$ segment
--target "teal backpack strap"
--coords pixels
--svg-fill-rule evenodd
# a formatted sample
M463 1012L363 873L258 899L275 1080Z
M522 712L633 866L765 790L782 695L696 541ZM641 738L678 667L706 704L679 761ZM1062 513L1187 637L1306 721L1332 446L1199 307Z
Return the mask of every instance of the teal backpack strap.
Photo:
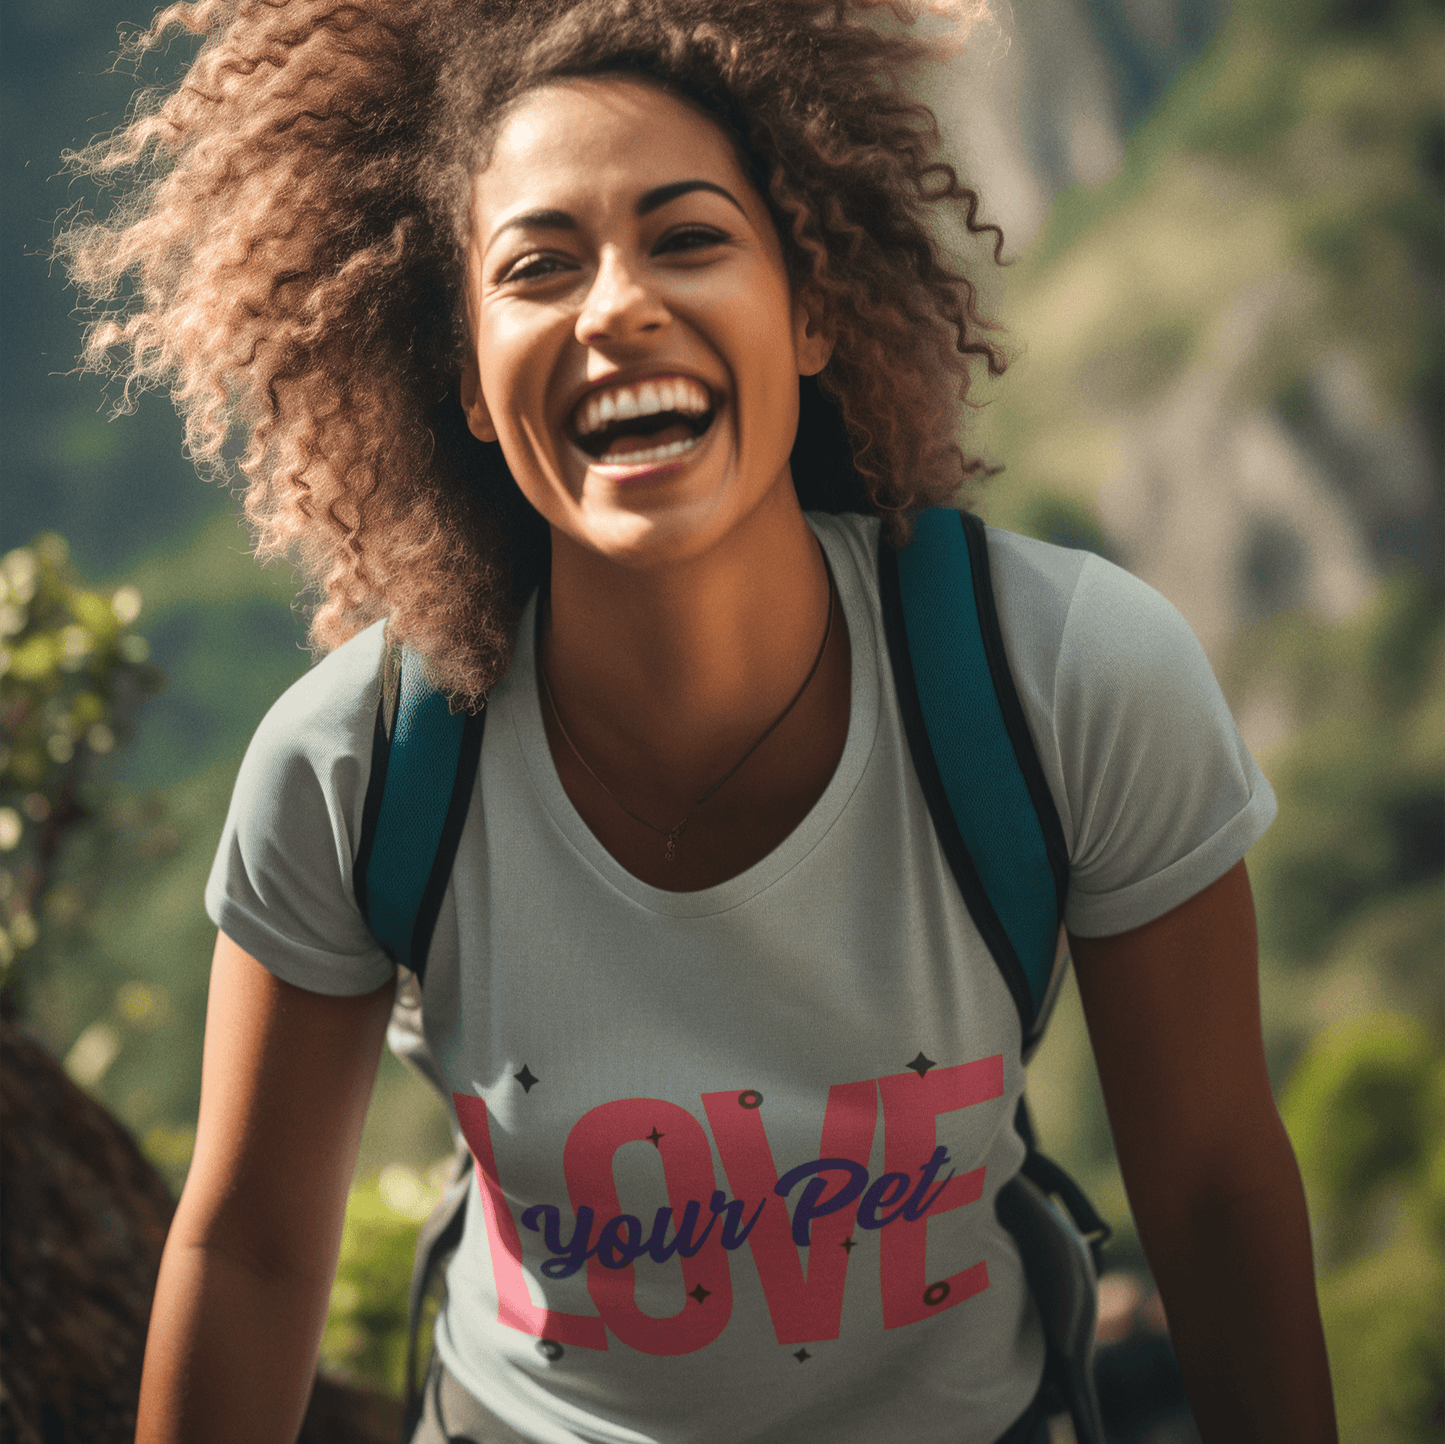
M1026 1053L1041 1033L1060 963L1059 940L1068 881L1068 857L1063 831L1007 664L996 612L983 524L971 514L940 508L921 514L912 543L898 551L880 546L879 565L885 632L909 748L943 849L973 919L1008 984L1020 1016Z
M354 892L363 917L389 957L423 978L428 950L457 849L477 776L486 710L468 715L452 713L445 697L432 686L416 653L389 644L383 659L370 774L364 803L360 843L354 865Z
M360 842L354 864L354 890L360 911L391 960L408 967L422 984L430 942L455 858L478 773L486 708L469 715L453 714L443 696L430 683L420 658L408 649L388 644L383 655L369 779L364 801ZM406 1439L421 1415L421 1397L417 1383L417 1348L425 1300L446 1256L458 1246L464 1221L470 1160L469 1153L419 1237L408 1303L408 1346L406 1360Z
M971 514L936 508L919 516L914 539L900 551L880 546L879 571L884 628L906 737L937 836L972 918L1010 989L1020 1017L1025 1060L1041 1037L1067 955L1059 945L1068 880L1067 845L1006 659L993 594L984 526ZM995 1199L996 1215L1017 1243L1047 1343L1044 1393L1050 1412L1068 1410L1080 1444L1106 1444L1093 1376L1098 1254L1110 1230L1066 1172L1038 1151L1022 1097L1014 1124L1028 1150L1019 1175L1005 1183Z

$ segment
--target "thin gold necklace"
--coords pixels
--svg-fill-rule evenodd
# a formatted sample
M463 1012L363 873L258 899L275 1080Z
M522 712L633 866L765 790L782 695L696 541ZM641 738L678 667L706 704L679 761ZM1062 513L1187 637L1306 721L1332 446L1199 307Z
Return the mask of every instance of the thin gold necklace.
M558 728L573 754L592 778L627 816L665 838L664 861L675 860L677 843L695 811L713 797L742 767L783 722L804 695L819 669L829 641L835 606L836 591L831 572L828 568L829 604L823 639L809 671L798 690L782 711L736 763L716 782L695 800L682 820L672 828L664 828L635 812L618 798L582 755L565 727L555 700L546 667L539 654L538 667L549 706Z

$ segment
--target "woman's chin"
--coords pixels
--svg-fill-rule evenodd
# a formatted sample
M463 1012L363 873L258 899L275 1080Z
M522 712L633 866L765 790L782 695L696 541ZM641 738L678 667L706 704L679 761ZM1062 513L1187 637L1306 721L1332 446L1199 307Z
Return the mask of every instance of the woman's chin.
M645 569L688 561L714 545L726 529L719 516L715 498L710 503L699 497L650 498L651 504L635 505L636 493L649 487L645 480L619 484L600 477L597 492L612 490L611 496L584 498L578 527L571 530L571 538L580 547L615 564L632 569ZM666 490L666 478L659 478L650 484L658 491Z
M682 450L671 451L671 438L663 437L658 444L590 455L572 441L567 448L573 469L568 488L572 501L547 519L579 549L629 568L663 566L689 561L725 543L730 532L745 524L779 482L785 483L791 500L796 501L786 467L752 466L749 474L770 474L769 483L750 486L741 475L729 443L731 428L716 423Z

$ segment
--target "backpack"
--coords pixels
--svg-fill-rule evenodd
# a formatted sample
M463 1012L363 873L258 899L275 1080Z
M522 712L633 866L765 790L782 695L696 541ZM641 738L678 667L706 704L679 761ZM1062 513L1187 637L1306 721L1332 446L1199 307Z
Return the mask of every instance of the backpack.
M942 849L973 921L1001 972L1020 1015L1025 1063L1038 1047L1069 962L1063 919L1069 871L1065 839L1006 659L995 605L984 524L972 514L939 507L919 515L913 540L899 551L880 545L878 563L885 638L910 754ZM384 654L372 761L354 870L356 900L375 937L394 962L408 966L419 982L476 781L486 714L454 715L413 653L388 645ZM1028 1150L1019 1174L997 1194L996 1215L1017 1242L1048 1343L1043 1398L1048 1413L1069 1412L1080 1444L1105 1444L1092 1368L1099 1252L1111 1232L1067 1172L1038 1151L1022 1097L1014 1124ZM420 1414L415 1353L423 1302L442 1261L460 1243L471 1158L461 1151L452 1182L419 1237L409 1304L407 1426Z

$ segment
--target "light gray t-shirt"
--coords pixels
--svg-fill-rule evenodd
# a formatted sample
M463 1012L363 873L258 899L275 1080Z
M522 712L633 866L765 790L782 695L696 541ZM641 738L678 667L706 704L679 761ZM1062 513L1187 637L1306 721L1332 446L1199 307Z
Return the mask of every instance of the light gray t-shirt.
M837 771L812 811L777 849L738 877L697 893L667 893L628 875L587 830L560 786L541 722L529 608L510 671L490 699L479 780L429 955L423 1028L428 1058L479 1165L436 1344L457 1378L517 1430L546 1444L941 1441L988 1444L1025 1408L1039 1382L1044 1345L1012 1241L994 1219L993 1198L1024 1157L1012 1120L1023 1081L1016 1007L958 895L911 764L885 654L876 579L877 521L815 515L850 634L853 668L848 736ZM990 551L1003 641L1071 853L1068 927L1092 936L1134 928L1186 900L1231 867L1269 824L1275 800L1240 740L1201 649L1175 611L1151 589L1103 560L990 529ZM206 898L219 927L283 979L326 994L362 994L393 973L355 908L351 876L368 770L383 636L378 625L330 655L276 703L247 752Z

